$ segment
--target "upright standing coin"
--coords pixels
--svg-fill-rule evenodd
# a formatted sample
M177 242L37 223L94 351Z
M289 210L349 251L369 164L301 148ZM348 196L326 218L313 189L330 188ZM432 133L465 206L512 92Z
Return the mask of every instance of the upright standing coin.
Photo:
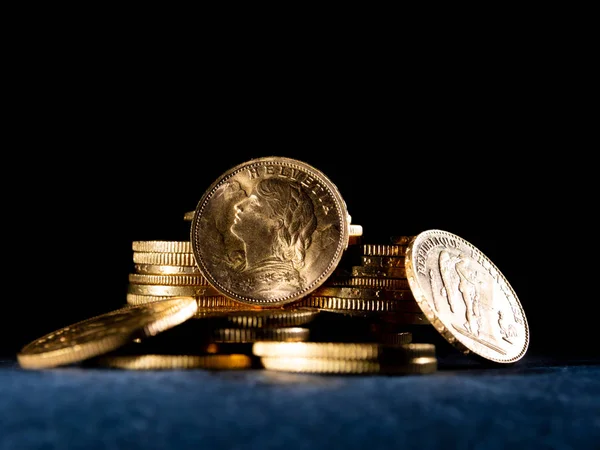
M129 306L88 319L63 328L48 334L26 345L17 355L17 359L21 367L29 369L49 368L79 362L114 350L136 339L153 336L163 331L182 323L193 316L197 309L197 301L192 297L175 297L166 300L134 306Z
M224 295L240 302L257 306L283 305L304 297L318 287L334 272L349 242L349 215L344 201L337 188L322 172L303 162L285 157L265 157L251 160L236 166L221 175L206 191L198 203L191 225L191 244L198 268L211 284Z
M529 344L529 328L522 306L516 294L501 272L482 252L460 237L448 232L434 229L425 231L415 236L409 245L405 258L406 274L415 299L429 320L440 334L464 353L472 352L486 359L501 363L512 363L522 358L526 352Z

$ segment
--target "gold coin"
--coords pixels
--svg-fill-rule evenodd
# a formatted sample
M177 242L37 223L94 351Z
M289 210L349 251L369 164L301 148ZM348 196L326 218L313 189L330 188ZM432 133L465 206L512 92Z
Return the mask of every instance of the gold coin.
M393 256L397 257L406 255L407 245L381 244L363 244L362 249L363 255L368 256Z
M134 269L136 273L142 274L165 275L199 275L200 273L199 269L195 266L187 266L167 265L145 264L134 264Z
M361 256L361 266L367 266L389 268L399 267L404 268L405 261L404 257L392 256Z
M288 341L292 342L307 341L309 337L310 331L308 328L300 327L273 327L271 328L219 328L211 330L212 336L212 341L219 343L240 343L262 341Z
M196 267L196 262L193 254L191 253L142 252L133 251L133 262L136 264L161 265L176 266L181 266Z
M429 343L408 343L401 345L385 345L377 343L318 342L266 342L260 341L254 343L252 349L253 354L260 357L290 357L338 359L349 360L362 360L386 358L386 360L399 362L419 357L436 357L435 346Z
M364 287L378 289L410 289L407 279L393 278L362 277L345 276L332 276L325 282L323 286L339 286Z
M348 246L349 236L349 217L345 203L336 186L319 170L301 161L283 157L265 157L251 160L238 165L223 173L204 193L197 205L191 227L191 241L197 265L210 284L227 296L239 301L257 306L281 306L303 297L322 284L334 271Z
M193 253L192 250L190 241L159 241L155 240L153 241L133 241L132 246L132 250L136 252L147 252L170 253Z
M186 369L227 370L246 369L251 368L253 360L250 356L242 354L220 354L198 355L178 355L156 354L145 354L141 355L105 355L94 358L93 365L122 369L137 370L163 370Z
M264 368L270 370L303 373L355 374L429 374L437 371L437 358L433 357L419 357L402 364L392 364L382 363L376 360L370 360L366 359L362 360L315 358L285 357L262 357L261 362Z
M330 296L321 296L311 295L294 303L295 306L309 307L330 310L348 310L378 312L402 312L418 314L424 316L419 306L414 300L404 301L382 298L368 298L356 297L354 298Z
M361 225L353 224L349 224L349 236L354 237L359 237L363 235L363 228Z
M412 291L409 289L381 289L356 286L348 287L322 286L312 291L311 296L320 296L331 297L369 299L396 300L408 300L413 301L414 297Z
M75 323L41 337L23 347L17 355L17 359L22 368L35 369L47 368L74 363L112 351L136 339L155 335L187 320L194 315L197 309L197 302L192 298L177 297L158 302L135 306L129 306Z
M147 274L129 273L129 282L133 284L163 285L168 286L208 286L208 282L201 274L191 275L182 274L180 275L159 275Z
M155 285L128 283L127 293L140 295L157 296L190 296L194 297L211 296L218 296L222 294L210 285L184 286L160 285Z
M201 308L238 308L245 305L223 296L198 296L200 297L189 296L195 299L198 305L198 314ZM130 305L139 305L168 299L174 296L165 296L143 295L128 293L126 296L126 303Z
M318 307L316 304L326 305L319 308L321 311L338 314L352 318L358 318L372 320L384 320L389 323L397 325L431 325L425 314L420 313L396 311L390 310L386 303L395 301L383 301L384 307L388 307L388 310L366 309L350 309L353 307L365 307L361 302L354 299L336 299L332 297L323 297L319 299L334 299L330 302L323 301L313 304L309 302L304 303L298 302L300 306L307 306ZM340 308L340 306L347 306L347 308ZM342 302L339 300L347 300L347 302ZM371 307L376 309L377 305Z
M401 332L380 332L376 334L377 340L381 343L385 345L398 345L407 344L412 342L412 333L407 331Z
M498 268L478 249L462 238L449 232L434 229L421 232L409 245L406 257L406 270L408 280L417 302L436 330L447 340L465 353L472 352L486 359L501 363L511 363L523 358L529 343L529 328L523 309L515 292Z
M397 278L406 279L406 271L404 267L379 267L365 266L360 265L356 266L351 266L351 275L357 277L368 277L391 278Z
M229 311L222 316L224 322L239 328L254 328L277 327L295 327L306 324L312 321L319 313L319 309L303 308L296 308L284 310L255 310Z

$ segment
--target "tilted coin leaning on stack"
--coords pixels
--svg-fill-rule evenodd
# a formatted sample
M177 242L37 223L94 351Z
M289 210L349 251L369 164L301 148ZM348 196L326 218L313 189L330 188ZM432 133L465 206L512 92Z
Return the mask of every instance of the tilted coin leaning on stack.
M524 357L529 343L529 327L518 297L497 267L479 250L460 237L443 230L426 230L416 235L393 235L388 242L364 242L362 226L353 223L339 190L325 174L301 161L284 157L268 157L249 160L226 171L205 190L194 211L183 212L183 220L190 221L190 240L132 241L133 266L122 308L66 327L35 340L21 349L16 358L23 368L38 369L74 364L87 366L137 370L180 369L227 370L253 369L326 374L431 374L439 370L435 343L417 339L422 330L431 330L461 352L497 363L513 363Z

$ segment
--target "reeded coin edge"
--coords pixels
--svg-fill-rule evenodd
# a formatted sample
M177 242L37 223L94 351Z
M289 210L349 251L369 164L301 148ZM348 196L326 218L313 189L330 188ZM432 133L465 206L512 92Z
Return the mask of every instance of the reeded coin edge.
M438 365L437 358L433 357L421 357L412 359L405 363L395 364L383 364L375 360L361 360L339 359L318 358L260 357L263 367L269 370L303 373L357 374L365 373L374 374L423 374L436 372Z
M254 355L261 357L290 357L356 360L376 360L385 356L397 356L406 359L413 359L419 357L435 357L436 353L435 345L428 343L385 344L381 343L322 342L288 342L258 341L253 344L252 351Z
M250 356L242 354L221 354L199 355L175 355L153 354L144 354L142 355L105 355L94 358L93 365L114 368L133 370L157 370L190 369L222 370L243 369L251 368L253 364L253 360Z

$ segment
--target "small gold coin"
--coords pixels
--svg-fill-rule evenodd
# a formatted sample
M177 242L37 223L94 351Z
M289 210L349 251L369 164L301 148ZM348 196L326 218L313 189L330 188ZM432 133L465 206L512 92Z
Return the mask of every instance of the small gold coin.
M349 224L349 236L352 237L359 237L363 235L363 228L361 225L353 224Z
M437 358L433 357L419 357L402 364L395 364L383 363L376 360L370 360L366 359L362 360L317 358L285 357L261 357L261 362L265 369L280 371L302 373L354 374L429 374L437 371Z
M221 296L222 294L210 285L183 286L163 285L155 285L128 283L127 293L140 295L153 296L189 296L193 297L212 296Z
M149 274L129 273L129 282L135 284L161 285L170 286L209 286L208 281L201 274L191 275L184 274L170 275L157 275Z
M405 256L407 248L407 245L381 244L362 244L362 251L363 255L368 256L385 256L389 257L391 256L396 257Z
M310 308L293 308L295 309L277 310L253 310L231 311L226 312L222 317L223 321L238 328L257 328L280 327L295 327L309 323L320 313L318 309Z
M416 301L437 331L448 341L464 353L474 353L485 359L501 363L511 363L523 358L529 343L529 328L523 309L515 292L498 268L478 249L457 235L441 230L422 231L409 245L406 257L406 274Z
M335 276L329 278L323 286L341 286L362 287L378 289L410 289L410 287L407 279L395 278L358 277L346 276Z
M155 335L184 322L194 315L197 309L197 304L195 299L187 297L176 297L164 301L135 306L129 306L75 323L41 337L23 347L17 355L17 359L21 367L28 369L38 369L54 367L82 361L114 350L136 339Z
M200 273L199 269L195 266L187 266L167 265L145 264L134 264L134 269L136 273L142 274L165 275L199 275Z
M301 327L274 327L270 328L219 328L211 331L212 335L211 341L219 343L241 343L261 341L283 341L294 342L307 341L310 334L310 329Z
M424 316L418 305L414 300L408 301L402 301L390 299L366 298L354 297L356 298L346 298L331 296L315 296L311 295L300 300L293 304L298 307L306 307L323 309L328 310L346 310L376 312L398 312L413 313Z
M133 251L133 262L136 264L158 265L179 266L196 267L196 263L194 255L190 253L143 252Z
M200 297L190 296L196 300L199 309L197 314L199 313L201 308L239 308L242 306L246 306L223 296L198 296ZM130 305L140 305L165 300L173 297L171 296L165 296L143 295L127 293L126 296L126 303Z
M292 357L354 360L358 359L363 360L385 358L389 361L402 361L419 357L435 357L435 345L428 343L408 343L401 345L385 345L377 343L318 342L264 342L260 341L254 343L252 349L253 354L260 357Z
M190 241L159 241L156 240L152 241L133 241L132 246L132 250L136 252L148 252L171 253L193 253Z
M105 355L97 357L92 362L94 365L120 369L139 370L163 370L186 369L225 370L232 370L247 369L252 367L253 360L250 356L242 354L219 354L197 355L177 355L155 354L145 354L141 355Z
M404 268L405 262L404 257L394 256L361 256L361 266L367 266L389 268L399 267Z
M376 267L370 266L358 265L356 266L352 266L351 271L351 275L357 277L370 277L391 278L395 278L406 279L406 271L404 267Z
M412 342L412 333L407 331L402 332L380 332L376 334L377 340L381 343L385 345L400 345L410 343Z
M395 325L431 325L425 314L408 312L394 311L367 310L344 308L334 308L320 307L320 311L338 314L352 318L359 318L371 320L382 320ZM356 306L352 304L358 301L353 299L346 299L350 303L341 303L338 298L333 303L326 306ZM302 306L308 306L311 304L302 304ZM386 301L390 303L395 301ZM323 301L319 304L325 304Z
M354 286L352 287L343 287L321 286L311 293L311 296L337 297L351 299L371 299L394 300L409 300L414 301L414 297L412 291L408 289L399 290L401 289L380 289Z

